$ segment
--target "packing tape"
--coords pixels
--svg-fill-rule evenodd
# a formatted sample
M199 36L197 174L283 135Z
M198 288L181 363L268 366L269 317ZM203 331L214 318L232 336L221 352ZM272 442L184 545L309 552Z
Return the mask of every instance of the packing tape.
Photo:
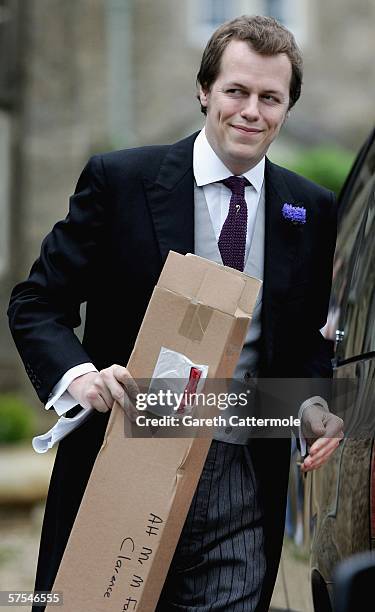
M200 342L202 339L207 328L213 313L213 309L208 306L198 303L190 302L187 309L179 330L180 335L192 341Z

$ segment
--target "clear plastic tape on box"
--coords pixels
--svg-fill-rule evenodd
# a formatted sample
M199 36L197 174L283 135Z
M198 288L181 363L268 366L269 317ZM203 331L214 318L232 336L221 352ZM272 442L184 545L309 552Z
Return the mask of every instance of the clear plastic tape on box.
M180 416L191 413L193 406L190 402L190 398L202 391L208 372L208 365L202 364L196 364L183 354L162 346L158 358L148 390L148 399L147 410L153 414L159 416L169 416L171 415Z

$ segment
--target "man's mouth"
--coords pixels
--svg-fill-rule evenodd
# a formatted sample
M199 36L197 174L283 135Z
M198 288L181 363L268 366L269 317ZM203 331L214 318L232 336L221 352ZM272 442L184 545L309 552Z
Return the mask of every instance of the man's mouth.
M250 127L241 125L236 125L235 123L232 127L242 133L247 134L254 135L259 134L263 131L261 129L257 128Z

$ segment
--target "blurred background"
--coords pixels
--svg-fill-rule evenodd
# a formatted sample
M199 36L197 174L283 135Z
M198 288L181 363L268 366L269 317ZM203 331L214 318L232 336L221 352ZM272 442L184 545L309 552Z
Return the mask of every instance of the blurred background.
M243 13L273 15L292 30L303 52L305 68L302 96L269 156L272 160L289 167L338 192L345 178L355 154L369 130L374 118L375 81L374 42L375 3L371 0L185 0L157 0L0 0L0 445L0 507L3 529L0 535L0 588L32 588L41 514L54 453L41 456L33 454L30 443L32 436L49 428L56 419L43 410L23 369L10 337L5 313L11 289L18 280L24 278L39 252L41 240L55 222L66 215L69 196L88 157L94 153L146 144L172 142L202 127L203 121L196 98L195 79L204 46L214 29L226 20ZM22 516L22 540L12 540L15 516ZM18 579L9 583L16 567Z

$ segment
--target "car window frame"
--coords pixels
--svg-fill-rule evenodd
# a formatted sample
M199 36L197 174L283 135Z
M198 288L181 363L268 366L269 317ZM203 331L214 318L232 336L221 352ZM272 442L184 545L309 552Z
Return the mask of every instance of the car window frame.
M368 217L369 210L373 193L370 192L365 205L366 209L362 219L361 223L351 256L347 271L348 281L345 288L340 305L340 313L337 325L337 330L342 330L347 334L347 327L346 325L349 302L349 296L352 286L355 269L357 264ZM338 201L338 231L339 233L347 206L350 201L350 196L361 171L364 162L369 153L370 149L375 145L375 128L374 128L362 147L344 184L340 193ZM355 361L372 356L375 352L366 353L361 353L347 357L341 357L344 352L347 338L344 336L343 340L336 343L334 363L336 368L347 363Z

